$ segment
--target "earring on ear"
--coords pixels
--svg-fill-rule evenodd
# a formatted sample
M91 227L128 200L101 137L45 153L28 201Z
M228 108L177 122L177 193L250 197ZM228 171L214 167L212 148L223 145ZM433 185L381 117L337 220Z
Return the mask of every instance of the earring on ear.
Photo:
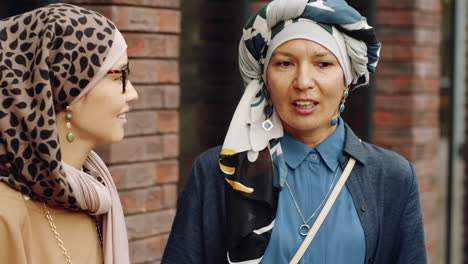
M262 122L262 126L265 131L270 131L274 126L270 118L272 116L273 112L273 107L269 94L267 93L265 98L266 102L264 109L264 113L266 117L265 121Z
M346 97L347 98L349 94L349 89L350 88L346 87L341 102L338 113L332 120L331 123L332 126L334 126L338 123L338 119L339 119L341 113L344 112L345 108Z
M75 138L74 134L71 131L71 125L70 121L73 117L72 113L71 112L70 106L67 106L66 109L66 113L65 117L66 121L66 126L69 130L66 135L66 138L68 142L73 142Z

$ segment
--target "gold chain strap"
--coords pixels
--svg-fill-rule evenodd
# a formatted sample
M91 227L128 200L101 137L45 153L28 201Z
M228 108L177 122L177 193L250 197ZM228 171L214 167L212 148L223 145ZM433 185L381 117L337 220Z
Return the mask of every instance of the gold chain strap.
M44 202L42 202L43 207L44 211L44 215L47 220L56 240L58 243L61 250L62 254L65 258L65 259L68 264L72 264L71 258L67 252L66 247L65 249L64 244L60 237L60 235L57 230L52 217L49 210Z
M98 216L96 214L95 218L96 226L100 242L101 248L103 248L103 242L102 227L100 223L99 222Z

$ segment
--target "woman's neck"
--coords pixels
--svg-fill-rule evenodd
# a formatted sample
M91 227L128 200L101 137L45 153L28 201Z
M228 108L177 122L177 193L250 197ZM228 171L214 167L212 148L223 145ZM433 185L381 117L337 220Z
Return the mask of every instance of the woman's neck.
M319 145L322 142L327 138L336 130L337 126L329 126L331 127L322 128L312 131L300 131L293 129L289 129L285 126L284 128L288 134L289 134L293 137L306 145L312 149Z
M61 145L62 161L78 169L82 169L84 162L85 162L90 151L92 150L93 146L84 142L83 142L78 139L72 142L68 142L66 139L64 140L61 139Z

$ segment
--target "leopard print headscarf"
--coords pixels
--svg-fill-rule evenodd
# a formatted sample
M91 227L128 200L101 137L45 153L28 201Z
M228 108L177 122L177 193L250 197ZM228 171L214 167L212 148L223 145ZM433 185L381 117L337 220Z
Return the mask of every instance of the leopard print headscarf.
M114 35L117 30L113 23L98 13L68 4L53 4L16 16L0 20L0 179L24 194L36 199L43 200L52 206L68 208L77 208L77 200L63 170L61 154L56 123L56 113L62 111L84 93L94 81L113 45Z

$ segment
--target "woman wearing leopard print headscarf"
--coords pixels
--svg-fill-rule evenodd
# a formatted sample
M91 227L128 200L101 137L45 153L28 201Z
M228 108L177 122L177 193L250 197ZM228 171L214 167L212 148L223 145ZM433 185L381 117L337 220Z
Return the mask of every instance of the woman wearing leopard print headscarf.
M125 41L113 23L98 13L68 4L54 4L0 21L0 238L3 242L0 251L1 263L129 263L128 242L123 212L115 185L105 164L92 149L98 144L107 144L121 141L124 134L125 114L129 109L128 103L139 98L128 78L128 61Z

